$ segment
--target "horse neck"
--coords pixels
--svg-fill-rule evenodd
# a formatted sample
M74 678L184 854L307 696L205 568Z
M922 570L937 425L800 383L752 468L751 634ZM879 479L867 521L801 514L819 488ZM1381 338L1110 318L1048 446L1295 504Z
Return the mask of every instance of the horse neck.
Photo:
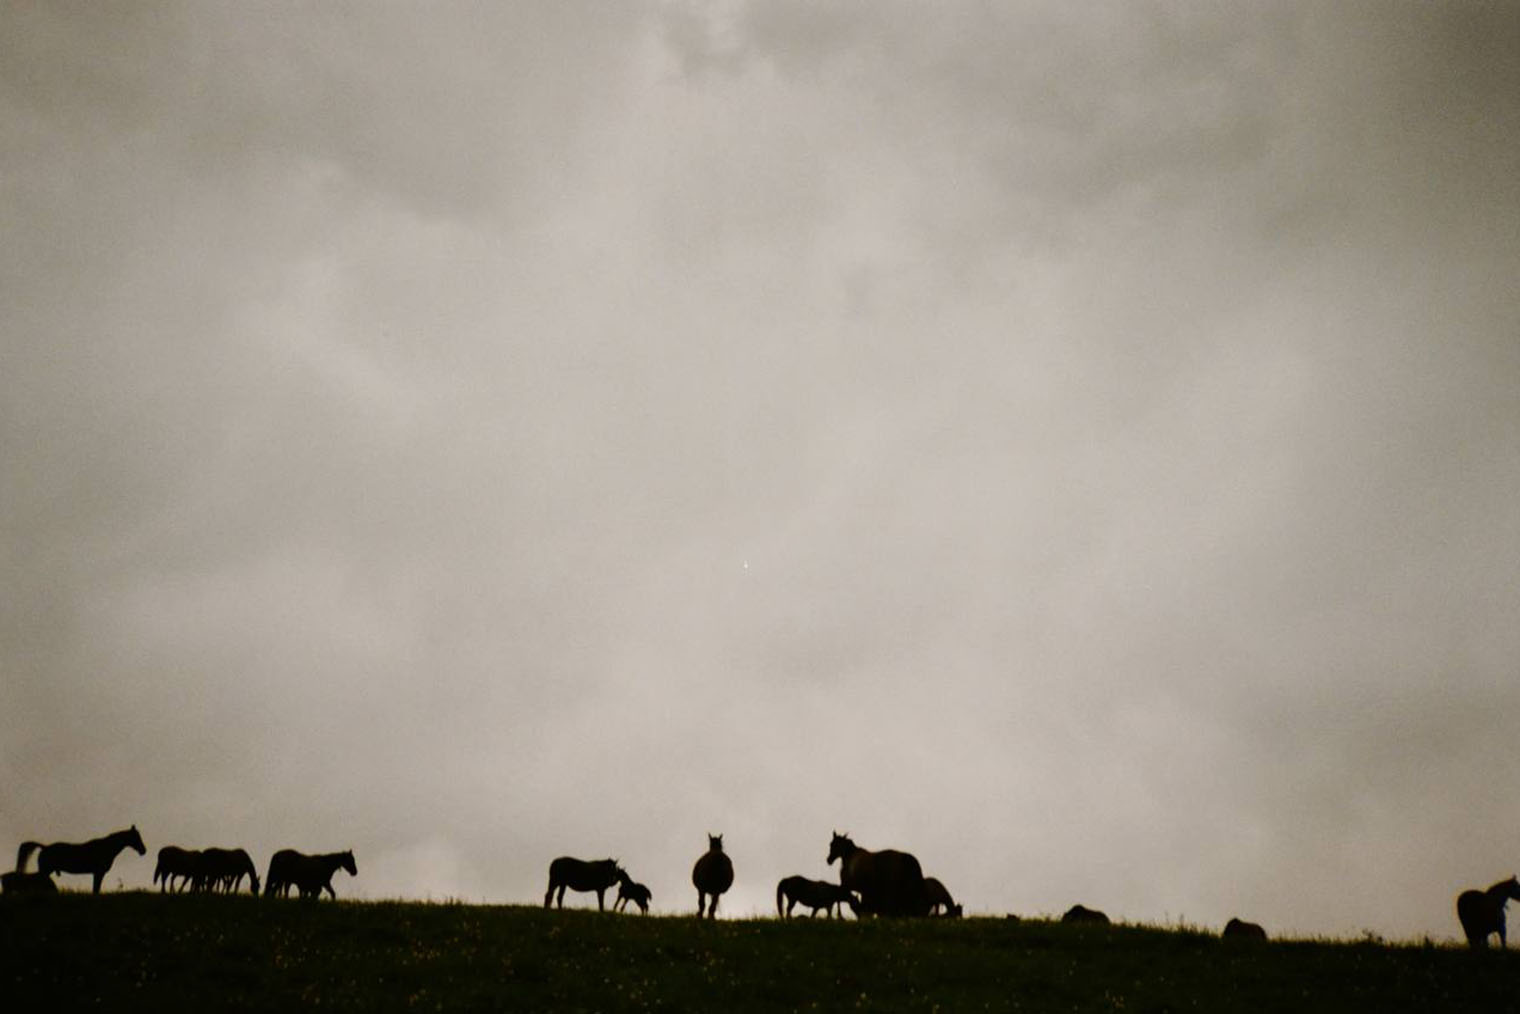
M1484 892L1491 900L1502 906L1511 898L1516 898L1520 901L1520 893L1516 893L1514 880L1505 880L1493 885Z
M110 848L113 855L132 845L133 833L129 830L115 832L100 840L101 844Z

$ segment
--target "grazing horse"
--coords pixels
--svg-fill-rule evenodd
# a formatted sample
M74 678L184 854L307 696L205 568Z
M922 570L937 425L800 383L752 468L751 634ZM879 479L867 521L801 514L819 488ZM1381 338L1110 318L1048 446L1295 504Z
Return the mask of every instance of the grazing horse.
M790 876L781 880L777 886L776 897L778 916L782 918L790 917L795 906L800 904L810 908L810 917L815 917L820 909L827 910L830 918L834 918L841 904L850 904L853 909L855 902L854 896L842 886L831 882L814 880L801 876Z
M549 872L549 884L544 901L544 907L549 908L556 892L558 907L562 908L564 895L567 888L580 892L592 891L596 893L599 911L604 911L604 892L626 875L616 860L610 859L586 861L570 857L559 857L552 861Z
M337 896L330 882L334 873L341 868L353 876L358 875L352 850L336 853L308 855L292 849L283 849L273 855L267 872L264 895L286 897L292 884L296 887L301 898L319 899L324 889L335 901Z
M1268 939L1265 930L1261 925L1232 917L1225 926L1222 932L1222 938L1229 939L1264 941Z
M56 873L91 874L93 878L92 894L100 894L102 880L123 848L131 847L140 855L146 854L146 848L138 831L134 825L128 829L82 843L55 843L46 845L33 841L22 842L18 850L16 872L23 872L28 857L32 851L38 850L38 868L41 873L50 875Z
M1458 917L1470 945L1474 949L1486 949L1489 935L1498 933L1501 948L1507 947L1506 938L1505 907L1509 899L1520 900L1520 880L1513 876L1508 879L1497 883L1484 890L1465 890L1457 897L1456 906Z
M247 850L218 848L204 849L199 855L195 869L195 889L203 891L234 893L238 890L245 875L249 878L252 894L259 895L260 883L253 861Z
M833 832L827 862L840 861L840 881L843 887L860 895L860 909L871 914L894 916L922 916L929 912L920 862L911 854L894 850L870 851L857 846L848 836Z
M1103 912L1087 908L1080 904L1076 904L1064 913L1061 919L1062 923L1102 925L1110 925L1110 918Z
M180 890L187 889L196 883L197 872L202 852L170 845L159 848L153 877L153 883L160 884L161 891L174 891L174 878L182 878Z
M954 902L948 891L939 879L932 877L927 877L924 881L925 897L928 903L928 915L941 914L946 917L958 918L963 915L963 906Z
M50 875L38 872L29 873L16 871L0 873L0 893L12 895L39 894L57 894L57 887Z
M619 881L619 890L617 899L614 906L615 911L620 911L631 901L638 906L642 914L647 914L652 895L650 890L647 886L633 881L626 872L622 872Z
M699 894L699 919L705 914L710 918L715 918L719 896L728 890L735 878L731 861L723 850L722 835L709 835L709 850L695 862L692 873L692 881Z

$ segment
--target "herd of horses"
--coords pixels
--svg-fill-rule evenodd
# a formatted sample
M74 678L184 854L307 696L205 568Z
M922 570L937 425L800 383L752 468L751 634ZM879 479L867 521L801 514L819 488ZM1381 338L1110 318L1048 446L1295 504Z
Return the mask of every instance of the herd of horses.
M56 893L55 873L92 875L92 893L99 894L104 877L122 850L129 848L144 856L147 850L136 825L84 843L42 843L28 840L19 846L15 871L0 874L0 894ZM240 889L243 878L247 876L252 894L260 894L260 881L252 859L247 850L218 848L187 849L172 845L160 848L152 880L164 892L234 893ZM263 886L263 895L286 897L293 886L302 898L318 899L323 891L337 899L330 880L339 868L357 877L357 868L352 851L312 855L285 848L272 855ZM37 871L28 873L25 866L34 851L37 855Z
M783 878L776 886L777 916L788 919L798 905L837 917L847 905L857 917L961 917L963 910L937 878L925 876L915 855L893 849L867 850L837 831L832 834L826 864L840 863L838 883L796 875ZM145 856L147 849L136 826L82 843L25 841L19 845L15 871L0 874L0 894L56 893L55 874L86 874L92 876L92 893L99 894L104 877L124 848ZM196 850L167 845L159 850L153 881L164 892L236 893L246 876L252 893L260 894L260 882L251 856L243 849L208 848ZM646 915L652 898L648 886L635 882L615 859L590 861L563 856L551 861L544 907L563 906L565 891L595 892L599 910L605 910L605 892L617 885L616 912L633 903ZM263 885L264 897L287 897L293 886L302 898L337 897L330 881L339 869L358 876L352 851L310 855L284 848L272 855ZM1463 890L1456 899L1456 913L1471 948L1486 949L1490 937L1498 935L1500 948L1507 947L1505 909L1509 900L1520 900L1520 880L1514 875L1483 890ZM734 866L723 848L723 836L708 834L708 850L696 860L690 877L698 895L698 918L716 918L718 900L734 884ZM1221 934L1227 938L1265 941L1268 935L1260 925L1232 917ZM1106 914L1079 904L1063 913L1062 923L1109 925ZM26 872L27 861L36 852L37 872Z

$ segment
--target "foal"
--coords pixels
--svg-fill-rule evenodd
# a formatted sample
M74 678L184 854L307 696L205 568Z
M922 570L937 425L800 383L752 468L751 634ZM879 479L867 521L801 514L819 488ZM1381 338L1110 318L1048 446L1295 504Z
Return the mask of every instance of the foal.
M620 871L619 889L617 899L614 906L614 911L622 911L630 901L638 906L642 914L647 914L652 896L650 890L647 886L633 881L625 871Z
M795 906L800 904L810 908L810 917L815 917L820 909L827 910L830 918L834 918L842 904L850 904L853 908L855 901L853 894L841 885L826 881L814 880L800 876L790 876L778 882L776 894L778 916L782 918L790 917Z

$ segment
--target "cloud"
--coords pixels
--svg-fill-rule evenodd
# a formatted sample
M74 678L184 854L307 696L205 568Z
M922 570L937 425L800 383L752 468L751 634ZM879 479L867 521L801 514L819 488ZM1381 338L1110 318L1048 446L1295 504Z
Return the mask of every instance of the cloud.
M267 19L210 6L10 11L1 60L5 232L0 387L3 733L11 837L85 837L134 820L159 843L357 849L362 873L346 894L535 901L555 854L620 855L666 911L689 908L687 874L709 831L724 833L741 872L730 911L765 911L775 877L822 874L827 831L917 851L975 911L1055 912L1080 899L1128 919L1251 917L1309 932L1449 933L1449 893L1501 860L1505 834L1464 830L1492 811L1515 653L1516 473L1515 238L1512 19L1478 8L1145 10L1034 5L1015 11L763 4L724 7L298 12Z

